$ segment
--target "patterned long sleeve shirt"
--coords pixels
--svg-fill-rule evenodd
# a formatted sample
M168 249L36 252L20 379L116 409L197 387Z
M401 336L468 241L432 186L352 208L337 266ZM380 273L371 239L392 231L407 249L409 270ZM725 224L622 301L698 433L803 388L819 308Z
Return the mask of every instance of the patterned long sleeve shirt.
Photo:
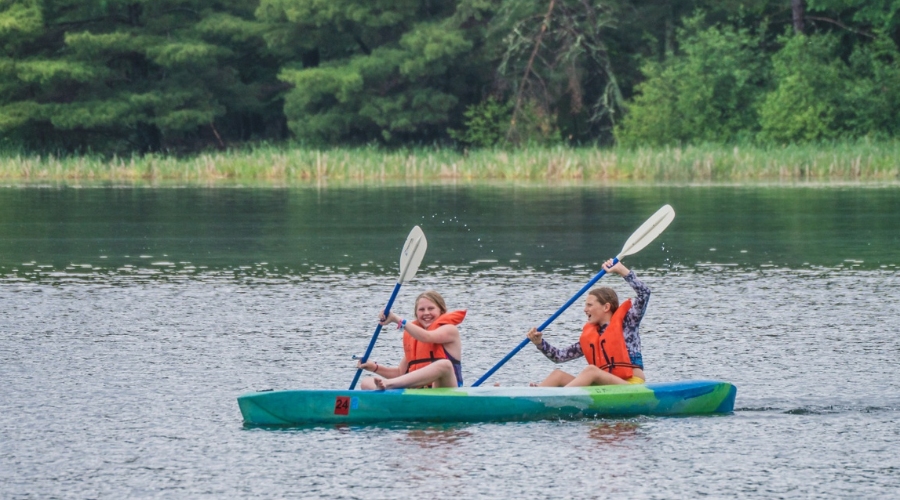
M623 332L626 345L632 364L643 368L639 330L640 323L645 313L650 296L650 289L636 277L635 273L631 271L624 278L636 293L636 297L632 301L632 306L623 320ZM564 349L558 349L549 344L546 340L542 340L542 344L538 349L548 358L556 363L566 362L583 356L581 345L577 342ZM601 335L609 324L605 324L600 327Z

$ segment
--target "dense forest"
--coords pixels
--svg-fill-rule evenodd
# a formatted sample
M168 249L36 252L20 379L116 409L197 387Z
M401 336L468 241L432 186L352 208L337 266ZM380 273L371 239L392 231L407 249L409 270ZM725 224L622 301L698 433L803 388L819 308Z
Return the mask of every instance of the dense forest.
M115 154L151 152L180 153L263 142L271 144L405 146L439 144L471 148L525 144L673 145L678 144L775 144L861 138L894 138L900 130L900 2L885 0L541 0L95 0L0 0L0 150Z

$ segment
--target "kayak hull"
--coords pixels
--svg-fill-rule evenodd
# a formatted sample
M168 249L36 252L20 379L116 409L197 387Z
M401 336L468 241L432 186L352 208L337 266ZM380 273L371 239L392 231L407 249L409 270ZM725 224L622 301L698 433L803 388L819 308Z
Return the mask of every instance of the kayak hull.
M237 398L246 425L283 426L318 424L363 424L383 422L459 422L522 421L556 419L576 419L596 417L624 417L642 415L692 415L729 413L733 411L736 389L731 383L716 381L698 380L690 381L634 385L600 386L570 388L480 387L445 389L407 389L380 391L342 390L289 390L246 393Z

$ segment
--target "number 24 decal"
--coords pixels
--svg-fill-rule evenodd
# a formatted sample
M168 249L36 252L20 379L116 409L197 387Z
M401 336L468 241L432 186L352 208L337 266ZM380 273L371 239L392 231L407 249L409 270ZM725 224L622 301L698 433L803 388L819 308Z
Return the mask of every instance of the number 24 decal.
M350 397L346 396L339 396L336 397L334 413L336 415L348 415L350 407Z

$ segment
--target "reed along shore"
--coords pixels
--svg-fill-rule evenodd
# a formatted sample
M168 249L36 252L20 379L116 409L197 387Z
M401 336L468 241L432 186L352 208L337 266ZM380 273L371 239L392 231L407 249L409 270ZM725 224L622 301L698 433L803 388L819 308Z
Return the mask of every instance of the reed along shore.
M233 182L276 185L330 181L494 181L501 180L520 181L683 182L795 182L799 181L840 182L850 181L893 182L900 178L900 141L880 142L861 141L850 143L791 145L779 147L701 145L682 147L647 148L531 147L512 149L461 150L429 147L395 150L373 147L323 149L267 146L203 153L187 156L152 154L123 157L104 157L100 155L40 155L0 152L0 180L7 183L30 182L198 183L209 184Z

